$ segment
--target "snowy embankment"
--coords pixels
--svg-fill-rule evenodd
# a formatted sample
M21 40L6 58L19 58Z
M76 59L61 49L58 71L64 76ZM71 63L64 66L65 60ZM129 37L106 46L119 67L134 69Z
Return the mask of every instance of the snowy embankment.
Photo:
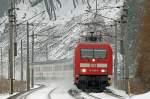
M0 99L6 99L19 93L20 92L16 92L12 94L7 93L3 94L0 94ZM41 86L39 85L34 85L34 87L30 89L35 89Z
M0 99L6 99L11 96L15 95L17 93L15 93L11 95L7 93L8 94L0 94Z
M73 97L68 94L68 90L72 88L74 88L73 82L72 81L74 80L67 78L63 79L55 79L44 82L42 81L43 82L38 82L38 83L46 85L47 86L43 88L34 92L33 93L28 95L27 98L28 99L49 99L48 96L49 94L51 98L52 99L74 99ZM133 95L129 96L123 91L114 89L111 87L110 89L116 94L122 96L123 99L149 99L150 95L150 92L144 94L138 95ZM120 98L112 96L106 93L102 93L104 92L100 93L90 93L90 95L92 95L96 97L98 97L102 99L120 99ZM95 99L93 98L92 98L86 94L85 93L81 93L81 96L84 97L86 98L84 99ZM4 95L0 95L0 99L6 99L11 95L7 94L2 94ZM51 94L48 93L55 89Z
M39 82L45 85L47 86L45 87L40 90L38 90L27 96L27 99L49 99L50 96L51 98L52 99L75 99L69 95L67 91L73 86L72 79L61 79L61 82L60 79L54 79L56 80L52 80L44 82Z
M134 94L127 95L125 91L121 90L118 90L112 87L109 87L110 90L115 94L121 96L125 99L150 99L150 92L145 93L137 95L132 95ZM104 97L104 99L105 99L105 98Z
M149 92L142 94L129 97L130 98L125 98L128 99L150 99L150 92Z

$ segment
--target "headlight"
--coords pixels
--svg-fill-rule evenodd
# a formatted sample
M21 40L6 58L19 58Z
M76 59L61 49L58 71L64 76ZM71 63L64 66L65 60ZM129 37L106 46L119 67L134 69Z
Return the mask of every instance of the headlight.
M92 59L92 62L95 62L95 59Z
M97 67L106 68L107 68L107 64L97 64Z
M81 72L85 73L87 70L85 69L81 69Z
M88 63L80 63L80 67L90 67L90 64Z
M107 71L104 69L101 70L102 74L103 73Z

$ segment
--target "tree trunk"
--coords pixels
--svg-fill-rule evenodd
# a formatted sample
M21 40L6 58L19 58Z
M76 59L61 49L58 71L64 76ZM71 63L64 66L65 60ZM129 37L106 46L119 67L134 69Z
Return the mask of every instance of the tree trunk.
M150 0L144 0L146 1L145 3L145 7L143 16L141 18L140 27L140 31L138 35L137 42L138 40L137 51L138 52L137 59L137 67L136 78L138 78L142 81L141 82L144 87L144 89L142 89L147 91L150 90Z

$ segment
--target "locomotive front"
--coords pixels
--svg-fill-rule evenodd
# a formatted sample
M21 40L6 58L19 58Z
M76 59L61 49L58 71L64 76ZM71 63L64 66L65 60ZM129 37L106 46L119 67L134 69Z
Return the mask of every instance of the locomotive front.
M107 43L92 43L86 42L82 43L80 41L75 49L74 60L74 82L77 86L78 88L87 91L85 90L92 91L103 91L106 87L106 86L110 85L112 72L112 50L111 46Z

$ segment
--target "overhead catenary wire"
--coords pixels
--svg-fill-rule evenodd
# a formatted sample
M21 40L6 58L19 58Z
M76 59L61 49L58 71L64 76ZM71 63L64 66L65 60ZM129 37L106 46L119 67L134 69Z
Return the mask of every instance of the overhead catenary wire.
M23 21L18 24L17 25L17 26L21 25L26 22L32 19L41 14L45 13L47 10L43 10L45 11L42 11L39 13L35 15L30 18L28 18L28 19ZM28 32L33 31L40 25L40 23L43 21L39 22L35 28L34 30L34 27ZM22 34L24 31L21 33Z
M26 24L22 24L45 12L46 10L43 11L31 17L31 18L29 18L27 20L25 20L22 22L19 23L19 24L17 24L18 27L19 25L26 25ZM29 30L29 33L30 31L35 31L37 29L37 27L39 27L43 20L40 21L39 23L38 22L36 26L34 25L34 23L30 23L30 25L33 25L33 28L31 30ZM24 31L22 32L20 34L24 33ZM18 38L18 39L20 39ZM34 27L35 26L35 27ZM25 34L24 35L25 35Z
M28 19L23 21L16 25L18 26L28 21L41 14L46 12L48 10L45 10L35 15L30 18L28 18Z

